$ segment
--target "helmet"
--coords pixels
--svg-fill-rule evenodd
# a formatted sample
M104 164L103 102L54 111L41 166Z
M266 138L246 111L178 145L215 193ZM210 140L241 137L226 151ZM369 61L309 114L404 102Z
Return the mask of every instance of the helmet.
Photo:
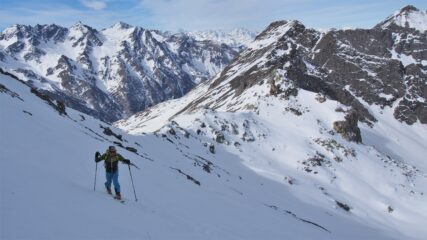
M116 150L115 146L109 146L108 150L111 152L115 152Z

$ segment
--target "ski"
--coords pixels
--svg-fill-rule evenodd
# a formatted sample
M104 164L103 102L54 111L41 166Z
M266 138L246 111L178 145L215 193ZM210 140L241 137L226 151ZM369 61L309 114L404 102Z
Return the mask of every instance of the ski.
M127 202L125 200L117 198L116 196L113 196L113 200L114 198L115 200L120 202L120 203L124 204Z
M107 192L105 193L115 200L125 205L126 201L123 199L119 199L114 195Z

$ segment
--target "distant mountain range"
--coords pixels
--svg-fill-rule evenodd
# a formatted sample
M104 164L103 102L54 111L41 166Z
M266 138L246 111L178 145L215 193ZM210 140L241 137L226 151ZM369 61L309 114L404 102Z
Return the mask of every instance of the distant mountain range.
M254 40L258 32L248 30L243 28L240 28L229 31L217 30L198 31L194 31L186 32L186 34L193 37L197 40L202 41L206 40L213 41L218 43L225 44L238 50L242 50L243 49Z
M248 31L238 30L213 41L196 34L178 33L174 34L132 26L121 22L100 31L79 22L69 28L53 24L32 26L16 25L6 29L0 35L0 67L31 83L34 87L43 89L50 95L65 102L69 106L109 122L120 119L163 101L183 96L197 84L210 78L223 69L244 45L254 36Z
M128 117L161 102L183 96L197 84L212 78L223 69L228 70L237 62L229 64L239 51L249 46L249 51L255 47L250 43L255 36L254 32L242 29L237 29L229 32L221 31L207 31L172 33L135 27L120 22L109 28L99 31L79 22L68 29L57 25L37 25L33 26L15 25L4 30L0 35L0 67L6 71L10 72L29 82L33 86L43 90L54 98L62 100L66 105L109 122ZM313 88L316 82L301 78L304 71L310 71L309 76L323 79L331 85L321 91L329 91L332 86L335 90L350 87L353 93L339 91L334 93L343 102L351 102L354 108L360 111L362 118L373 120L355 98L363 96L365 101L383 106L397 104L395 116L408 123L413 123L418 120L427 122L424 85L426 60L426 13L408 5L371 29L339 30L320 32L313 29L307 29L297 21L292 22L294 33L302 36L278 48L276 54L283 56L267 64L269 71L261 71L269 75L287 58L296 65L286 73L299 75L297 84ZM235 83L240 85L254 77L256 72L260 72L259 66L252 66L253 73ZM281 28L289 22L278 22L272 23L268 29ZM261 48L260 52L246 57L258 60L265 48ZM264 30L256 39L266 38ZM269 38L260 45L269 44ZM223 80L224 72L217 81Z

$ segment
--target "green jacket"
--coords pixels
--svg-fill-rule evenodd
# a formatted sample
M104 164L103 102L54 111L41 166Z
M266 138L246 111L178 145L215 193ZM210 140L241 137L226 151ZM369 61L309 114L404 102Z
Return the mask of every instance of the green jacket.
M117 171L118 167L118 162L120 161L124 163L129 164L130 162L131 161L124 158L124 157L117 153L116 154L112 154L107 151L107 152L102 155L96 159L96 163L97 162L104 160L105 161L104 164L105 167L107 172L113 172Z

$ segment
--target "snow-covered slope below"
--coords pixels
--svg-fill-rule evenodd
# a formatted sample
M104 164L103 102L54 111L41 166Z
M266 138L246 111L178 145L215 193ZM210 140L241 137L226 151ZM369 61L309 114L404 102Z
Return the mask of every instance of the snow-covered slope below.
M290 101L285 101L272 97L262 97L251 101L252 92L236 100L249 109L230 113L225 106L213 111L208 109L197 110L191 113L180 114L181 108L188 100L185 96L181 103L177 100L164 103L146 112L146 118L133 117L124 122L118 122L117 125L134 134L150 133L156 126L160 128L163 123L175 130L181 128L209 139L206 147L214 146L239 157L241 163L256 173L280 184L301 201L322 209L333 218L343 211L339 206L341 202L350 208L347 216L357 222L363 222L385 234L396 231L403 235L396 239L423 239L426 233L423 226L427 219L426 211L427 163L424 157L427 147L427 129L423 124L405 125L394 119L390 109L374 109L374 116L378 118L378 123L372 128L364 124L360 125L363 144L350 143L334 132L332 126L335 121L344 119L344 114L335 110L348 108L335 101L328 100L322 104L317 103L316 94L301 90L298 95ZM261 91L255 91L262 96L270 90L266 88ZM226 161L233 161L233 158L226 157ZM350 238L350 234L344 238Z
M66 115L60 115L56 109L61 109L46 97L42 100L30 91L26 85L8 76L0 75L0 94L1 116L0 133L1 212L0 233L2 239L243 239L397 239L423 236L423 230L418 226L424 222L422 204L423 197L417 192L410 194L406 193L426 185L415 176L416 186L398 186L397 190L384 187L384 194L393 195L396 190L407 203L396 198L366 198L375 188L359 188L367 185L352 177L364 166L364 173L383 184L388 174L395 174L394 182L405 183L398 167L390 165L383 169L376 159L367 162L365 156L337 165L339 176L334 185L329 185L329 170L318 170L322 182L315 181L315 175L307 175L295 169L282 176L284 169L292 169L296 158L290 154L282 155L281 162L273 161L275 157L267 152L299 152L288 148L290 141L256 141L250 144L237 140L243 144L231 148L225 145L212 142L210 131L196 132L191 129L185 130L174 123L156 133L137 136L129 135L89 116L67 108ZM124 205L109 197L103 190L104 172L102 165L98 164L96 192L93 191L95 167L93 156L95 151L102 151L113 144L119 147L119 153L133 161L141 170L132 169L133 177L139 201L134 202L128 169L124 165L120 165L120 180L125 201ZM219 113L204 119L210 129L219 120L232 118L229 113ZM259 134L268 129L250 121L254 137L259 140ZM239 123L248 119L260 119L253 114L235 115L233 122ZM336 199L351 204L351 211L347 212L337 206ZM339 189L347 187L361 202L355 202ZM386 213L387 203L395 208L393 213ZM370 202L371 208L362 208L364 202ZM371 175L376 169L382 169L381 174ZM409 211L416 206L420 207L417 213ZM390 229L389 224L404 224ZM277 137L286 133L274 132L273 136ZM372 149L371 156L375 157L376 151ZM361 147L354 146L358 154ZM244 126L238 125L239 132Z

